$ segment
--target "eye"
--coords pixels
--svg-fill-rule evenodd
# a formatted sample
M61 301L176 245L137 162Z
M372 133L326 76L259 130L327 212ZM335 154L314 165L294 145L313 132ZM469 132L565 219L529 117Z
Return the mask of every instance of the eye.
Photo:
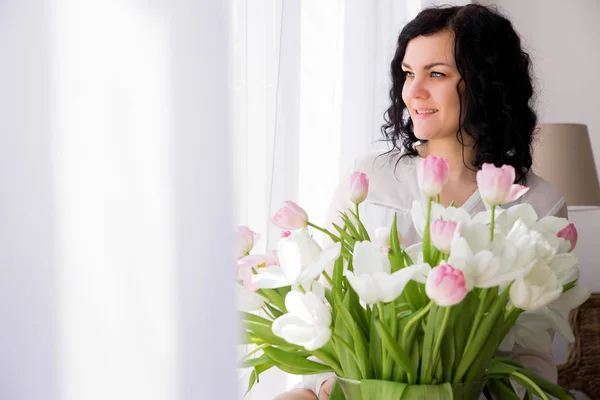
M438 72L431 72L431 77L441 77L446 76L445 74Z
M405 77L414 77L414 73L413 73L409 71L403 71Z

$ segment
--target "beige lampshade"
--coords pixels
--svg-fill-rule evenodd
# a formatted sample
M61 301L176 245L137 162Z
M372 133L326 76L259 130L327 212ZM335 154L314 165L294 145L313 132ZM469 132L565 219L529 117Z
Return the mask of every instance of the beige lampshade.
M591 207L600 207L600 188L590 140L586 125L566 123L552 123L548 124L540 124L536 143L534 147L533 162L533 171L556 187L565 198L570 209L579 210Z

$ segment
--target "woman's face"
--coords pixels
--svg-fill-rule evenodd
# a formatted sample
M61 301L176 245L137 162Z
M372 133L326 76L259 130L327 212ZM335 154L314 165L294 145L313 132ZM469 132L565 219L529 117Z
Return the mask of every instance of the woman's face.
M402 64L402 68L406 78L403 88L402 95L403 100L406 105L413 123L415 136L421 140L443 139L457 136L460 108L459 97L456 87L461 77L456 67L453 52L454 35L449 29L427 36L419 36L409 41ZM461 85L461 93L464 87L464 81Z

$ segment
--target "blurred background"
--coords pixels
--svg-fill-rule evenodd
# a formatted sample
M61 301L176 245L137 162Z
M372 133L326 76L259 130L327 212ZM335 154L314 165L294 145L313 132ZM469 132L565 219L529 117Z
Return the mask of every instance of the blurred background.
M267 221L284 199L301 203L315 223L322 223L335 186L356 155L380 146L382 116L388 102L389 66L398 33L422 8L446 2L419 0L195 0L5 0L0 3L0 181L3 185L0 205L0 399L47 399L51 400L239 398L246 377L235 370L238 329L234 311L233 258L229 247L232 226L243 223L262 235L257 251L273 248L280 234ZM599 62L600 3L586 0L473 1L499 7L513 22L533 60L540 123L579 123L587 126L597 169L600 164L600 114L595 110L600 83L592 71ZM600 211L590 210L569 215L578 228L581 278L594 291L600 290L600 276L596 268L594 227L600 223ZM296 384L299 378L272 370L246 398L253 400L270 398ZM565 361L566 343L555 342L556 362Z

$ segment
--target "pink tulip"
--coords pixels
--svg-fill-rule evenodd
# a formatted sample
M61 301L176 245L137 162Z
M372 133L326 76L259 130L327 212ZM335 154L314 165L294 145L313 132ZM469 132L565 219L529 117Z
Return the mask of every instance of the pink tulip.
M445 159L434 155L430 155L422 161L417 170L417 174L418 184L427 197L434 197L438 195L448 180L449 170L449 162Z
M279 266L279 261L276 250L271 250L264 254L254 254L244 257L238 261L238 279L243 280L243 286L245 290L252 291L256 291L257 287L252 282L252 274L257 273L260 268L265 268L271 266Z
M256 241L258 241L260 237L259 235L251 230L246 226L240 225L235 228L234 235L234 239L235 253L238 260L248 255L253 248Z
M285 230L297 230L306 227L308 224L308 216L305 210L292 201L285 201L281 209L278 210L271 220L272 223L278 227Z
M569 252L574 250L576 246L578 238L578 233L573 223L569 223L565 228L558 232L557 237L562 238L570 242L571 243L571 247L569 251Z
M366 199L368 192L369 184L369 180L367 175L361 172L354 172L350 178L350 198L353 203L357 205L361 203Z
M449 264L445 263L432 269L427 278L425 287L427 296L439 306L451 306L460 303L467 293L464 274L461 270L455 268Z
M482 198L488 205L493 206L500 205L517 200L529 190L529 188L518 184L514 184L515 178L515 171L513 167L508 165L504 165L498 169L492 164L484 163L481 170L477 172L476 178L479 191Z
M445 254L449 254L454 235L457 225L457 223L453 221L445 221L438 219L431 222L431 239L435 247Z

